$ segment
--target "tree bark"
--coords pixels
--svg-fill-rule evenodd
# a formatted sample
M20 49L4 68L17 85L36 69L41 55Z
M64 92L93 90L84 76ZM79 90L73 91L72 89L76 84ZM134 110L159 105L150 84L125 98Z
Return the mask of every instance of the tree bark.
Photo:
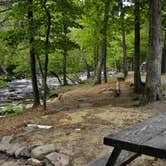
M47 18L47 26L46 31L45 44L46 48L45 53L45 57L44 72L44 87L43 102L43 107L45 111L47 108L47 102L46 104L48 89L47 84L47 80L48 66L48 62L49 58L48 60L49 48L49 39L51 24L51 16L46 6L46 4L47 0L44 0L43 7L45 11Z
M40 105L40 99L38 86L37 82L36 69L36 63L35 54L35 50L33 46L34 41L33 32L33 10L32 12L31 7L29 7L28 16L29 24L29 28L30 38L29 43L31 46L29 53L30 55L30 59L31 75L32 83L33 95L33 99L34 99L33 103L33 107L36 107ZM33 0L28 0L28 2L30 6L33 5Z
M161 67L162 73L166 73L166 31L165 29L164 36L164 46L162 56L162 69Z
M104 81L107 82L107 74L106 67L107 47L107 30L108 28L109 14L110 0L107 0L105 3L104 17L103 26L101 32L102 36L101 49L101 56L96 69L96 80L95 84L100 84L101 82L101 73L103 66L104 68Z
M154 101L159 100L162 98L161 83L161 67L162 47L162 40L161 21L161 1L159 0L149 0L149 12L150 16L149 21L149 45L148 49L147 74L146 81L145 92L141 102L141 104L145 104L149 102L153 102Z
M86 58L84 60L86 65L87 77L87 79L90 79L90 75L91 77L90 72L90 66L87 61Z
M61 87L62 83L62 82L60 78L57 73L56 73L52 71L51 74L57 78L60 85Z
M94 50L94 76L96 76L96 71L99 58L99 46L96 44L95 43Z
M134 11L135 19L135 49L134 64L134 89L136 93L141 93L143 92L143 88L144 88L142 83L141 82L140 67L140 3L139 1L141 0L135 0L135 7Z
M66 73L67 59L67 51L64 47L63 58L63 86L68 85L67 79L66 76L67 74Z
M126 39L126 33L123 27L122 30L122 40L123 54L123 68L124 78L126 78L128 74L128 69L127 54Z
M38 54L36 54L36 59L38 63L40 73L41 73L42 80L44 80L44 74L41 62L40 58Z
M63 12L63 18L64 20L63 25L64 39L65 43L63 47L63 86L68 85L67 79L66 74L67 76L66 68L67 70L67 26L65 22L65 17Z
M121 28L122 42L123 56L123 68L124 78L126 78L128 74L128 67L127 58L127 54L126 39L126 35L124 23L124 17L125 13L123 7L123 0L120 0L118 1L120 10L121 15L120 13Z

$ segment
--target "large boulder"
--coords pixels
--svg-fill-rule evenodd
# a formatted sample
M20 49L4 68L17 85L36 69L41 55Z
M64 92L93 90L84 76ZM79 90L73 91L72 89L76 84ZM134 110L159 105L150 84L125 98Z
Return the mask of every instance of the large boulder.
M45 158L45 155L49 154L49 153L57 151L55 152L59 151L58 150L56 145L54 144L48 144L46 145L42 145L35 148L31 151L31 157L37 159L41 160Z
M46 162L46 166L51 166L49 165L54 166L72 166L71 161L68 155L67 157L66 155L55 152L49 154L45 157L48 162Z

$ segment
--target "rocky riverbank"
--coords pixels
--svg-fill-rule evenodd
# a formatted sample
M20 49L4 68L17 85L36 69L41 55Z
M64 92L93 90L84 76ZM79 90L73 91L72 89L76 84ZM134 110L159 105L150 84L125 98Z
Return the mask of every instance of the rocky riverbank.
M15 136L11 135L13 136L6 136L1 139L0 144L0 165L3 166L59 166L61 165L66 166L70 166L72 165L72 161L69 156L65 155L66 154L59 153L58 147L54 144L36 145L30 145L26 142L20 143L11 143Z
M5 106L9 104L17 105L24 102L25 103L31 103L32 101L32 89L31 80L29 79L17 79L19 80L14 80L10 82L7 82L5 86L0 88L0 107L3 106ZM49 76L47 79L47 84L50 90L56 89L56 88L60 86L58 79L54 77ZM86 80L86 76L85 73L81 73L83 74L80 74L80 79L82 80ZM39 78L39 88L41 88L41 81ZM67 81L71 84L74 84L69 80ZM76 83L77 85L77 82ZM41 89L40 90L41 92Z

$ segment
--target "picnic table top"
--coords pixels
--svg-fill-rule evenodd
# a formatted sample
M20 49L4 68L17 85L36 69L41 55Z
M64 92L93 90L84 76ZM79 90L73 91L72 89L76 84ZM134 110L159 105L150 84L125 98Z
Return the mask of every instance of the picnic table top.
M141 154L145 154L153 156L160 158L165 158L166 160L166 112L163 112L149 119L130 127L120 131L116 133L111 134L105 137L104 138L104 144L106 145L113 146L116 148L118 148Z

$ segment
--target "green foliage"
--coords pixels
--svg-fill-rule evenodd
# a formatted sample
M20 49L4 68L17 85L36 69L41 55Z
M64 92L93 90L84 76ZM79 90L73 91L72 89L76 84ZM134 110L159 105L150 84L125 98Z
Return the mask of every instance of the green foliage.
M78 0L47 0L46 5L47 9L51 16L51 29L50 33L49 46L45 46L46 27L48 22L45 10L43 6L43 0L33 0L33 5L29 5L28 1L23 1L13 2L11 6L12 9L0 14L1 17L0 22L5 19L6 21L1 24L0 31L0 68L2 68L11 74L20 75L24 73L25 76L30 76L29 53L29 48L34 47L36 52L40 57L42 65L44 64L44 56L47 49L49 57L48 73L54 72L58 74L62 74L63 60L63 52L65 48L68 51L67 64L67 73L75 73L87 70L86 69L86 61L91 68L94 69L95 62L94 53L94 48L98 46L99 50L98 53L100 57L101 49L101 29L103 24L104 10L104 0L86 0L82 1ZM115 67L116 62L123 64L122 40L121 33L122 28L125 28L126 33L127 49L129 60L133 59L134 53L134 0L132 2L131 6L126 6L122 8L124 15L123 21L120 17L120 8L119 4L120 0L111 1L109 12L110 19L107 35L108 44L107 47L107 67ZM148 39L148 5L147 0L140 0L141 12L141 62L146 60L147 45ZM165 14L166 15L165 1L163 1L162 13L163 27L165 30L166 24ZM27 14L30 9L33 13L33 17L31 28L29 30L29 22ZM29 39L33 34L34 40L32 45L29 44ZM7 7L3 6L0 9L4 9Z
M3 87L5 85L5 81L4 81L0 79L0 87Z
M2 107L0 107L0 115L3 116L15 116L21 113L25 110L25 106L22 104L21 104L17 106L15 105L10 105Z

